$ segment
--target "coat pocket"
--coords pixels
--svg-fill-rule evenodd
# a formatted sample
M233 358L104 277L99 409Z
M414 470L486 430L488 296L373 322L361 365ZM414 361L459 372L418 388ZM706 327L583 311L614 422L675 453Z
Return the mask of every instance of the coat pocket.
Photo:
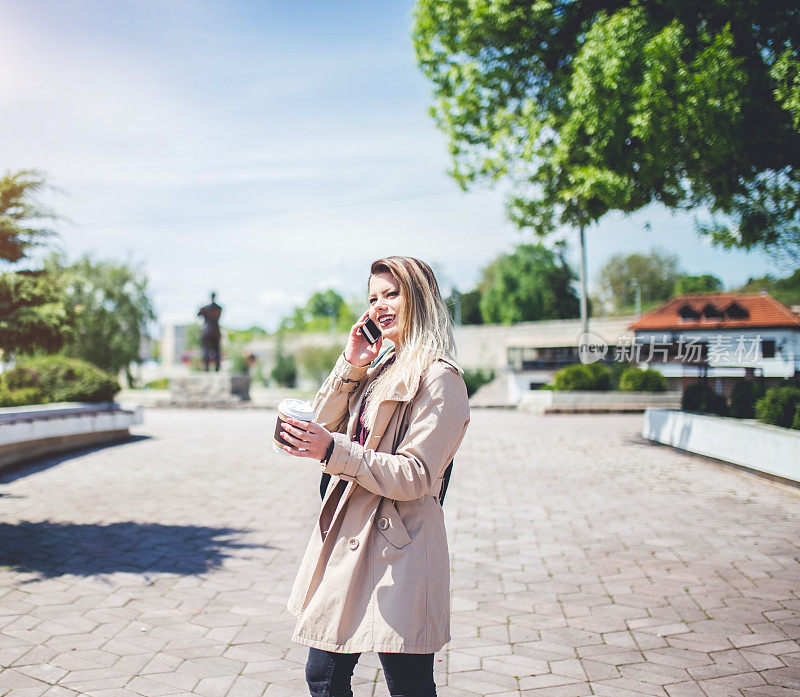
M376 526L383 537L392 545L397 549L401 549L411 543L412 539L407 531L399 514L396 508L391 500L383 499L376 515Z

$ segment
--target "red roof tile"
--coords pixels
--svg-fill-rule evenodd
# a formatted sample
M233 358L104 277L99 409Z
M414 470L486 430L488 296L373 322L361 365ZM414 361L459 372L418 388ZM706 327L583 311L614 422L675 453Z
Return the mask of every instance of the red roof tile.
M679 330L712 328L721 329L796 327L800 328L800 316L789 308L766 293L746 294L729 292L693 294L676 296L661 306L645 314L628 328L632 330Z

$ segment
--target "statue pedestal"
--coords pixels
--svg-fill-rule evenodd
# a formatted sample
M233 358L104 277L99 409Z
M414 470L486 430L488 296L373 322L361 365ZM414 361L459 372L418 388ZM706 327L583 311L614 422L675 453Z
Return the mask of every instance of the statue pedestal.
M250 377L246 375L235 375L223 372L200 372L185 376L175 377L170 380L170 404L174 406L197 407L225 407L236 406L244 402L249 402Z

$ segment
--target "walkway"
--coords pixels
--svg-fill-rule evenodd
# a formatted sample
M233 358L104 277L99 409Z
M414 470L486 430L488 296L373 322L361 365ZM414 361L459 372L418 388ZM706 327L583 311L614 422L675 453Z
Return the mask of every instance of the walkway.
M499 411L477 411L457 465L446 505L453 555L453 642L437 663L441 696L642 697L798 697L800 688L800 492L640 441L638 416L536 416ZM290 460L271 452L272 413L264 411L163 411L149 411L137 441L0 474L0 694L21 697L84 695L103 697L179 695L299 697L306 693L302 677L305 650L288 643L293 620L283 606L317 507L318 469L306 460ZM365 656L357 671L356 696L386 695L375 656Z

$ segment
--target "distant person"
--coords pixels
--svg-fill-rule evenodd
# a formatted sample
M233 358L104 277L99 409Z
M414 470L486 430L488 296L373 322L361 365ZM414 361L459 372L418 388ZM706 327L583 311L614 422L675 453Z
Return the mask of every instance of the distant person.
M445 526L439 498L446 470L462 440L470 418L466 386L452 357L455 350L451 322L433 273L428 264L409 257L390 257L373 262L368 282L369 308L352 327L344 352L315 398L315 421L285 420L281 437L292 446L282 448L289 454L322 462L322 470L332 477L288 603L298 619L292 641L309 647L305 676L312 697L352 696L351 676L362 651L378 652L391 696L434 697L436 693L433 673L434 655L450 639L449 558ZM379 326L381 336L371 345L360 330L369 317ZM392 342L393 348L380 352L384 338Z
M204 370L208 373L211 360L215 365L215 371L219 373L220 367L220 347L221 333L219 323L222 312L222 307L215 302L216 297L216 293L211 292L211 303L203 307L198 311L197 315L204 318L204 323L201 334L201 344L203 359Z

